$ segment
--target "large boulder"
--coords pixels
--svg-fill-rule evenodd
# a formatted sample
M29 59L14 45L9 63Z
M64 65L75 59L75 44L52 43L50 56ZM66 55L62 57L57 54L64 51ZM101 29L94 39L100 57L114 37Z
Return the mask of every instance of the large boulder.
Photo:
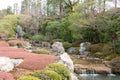
M74 73L74 66L73 62L70 57L67 53L62 53L64 54L60 55L60 58L59 63L60 63L67 67L71 73L70 76L71 74L72 80L78 80L78 79Z
M11 59L7 57L0 57L0 70L3 71L8 72L13 70L15 66L17 66L24 60L20 59L20 60Z
M120 57L117 57L115 58L110 61L110 65L113 73L120 74Z
M70 57L67 53L62 53L64 54L60 55L60 61L59 62L63 64L72 72L74 72L74 66L73 62Z
M3 71L9 72L9 71L13 70L14 66L10 59L11 58L4 57L0 57L0 70Z
M56 42L54 43L53 43L52 47L53 51L60 53L64 53L65 51L63 46L61 42Z

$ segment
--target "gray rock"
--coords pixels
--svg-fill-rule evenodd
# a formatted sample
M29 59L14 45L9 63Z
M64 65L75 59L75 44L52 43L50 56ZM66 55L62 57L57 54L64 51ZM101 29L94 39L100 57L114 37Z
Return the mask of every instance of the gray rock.
M18 39L19 38L22 39L23 37L23 31L21 26L19 24L16 29L17 29L16 31L16 35Z
M64 48L61 42L55 42L52 46L52 48L54 52L63 53L65 52Z
M87 55L91 52L85 51L87 47L91 45L91 43L87 42L82 43L80 45L80 49L79 50L81 55Z
M78 51L74 48L72 47L68 49L67 52L71 54L74 54Z
M73 62L70 57L67 53L62 53L64 54L60 55L60 59L58 63L60 63L67 67L71 73L70 73L72 80L78 80L78 79L74 73L74 66Z

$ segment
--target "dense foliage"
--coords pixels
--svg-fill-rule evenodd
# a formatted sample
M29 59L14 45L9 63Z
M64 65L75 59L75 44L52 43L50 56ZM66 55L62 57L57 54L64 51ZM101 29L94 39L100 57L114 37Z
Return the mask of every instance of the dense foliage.
M62 80L71 80L70 71L63 65L58 63L55 63L51 64L45 69L49 70L54 71L59 74L62 78Z
M37 78L32 76L24 76L22 77L21 77L17 80L41 80Z
M69 71L64 65L58 63L55 63L48 65L45 70L40 71L36 71L32 74L31 75L36 77L42 80L71 80L70 72Z
M2 37L2 34L7 35L5 36L11 37L15 35L15 29L17 25L17 16L13 15L10 15L6 16L1 19L0 20L0 33Z
M9 15L0 19L0 33L2 36L2 32L3 33L9 37L9 36L13 36L14 33L15 35L15 27L18 23L17 22L23 27L24 33L24 38L31 39L38 43L39 42L46 41L52 43L57 40L63 42L66 49L72 46L77 43L78 45L77 44L78 47L81 42L89 42L94 44L101 43L107 44L112 47L114 53L120 54L119 48L120 44L119 45L120 39L120 9L116 7L117 2L115 2L115 5L113 9L108 9L108 5L106 0L90 0L92 1L86 0L78 2L80 1L78 0L47 0L47 1L41 8L41 0L31 1L33 0L23 0L21 10L22 10L21 13L26 15L16 15ZM10 10L8 7L8 12L10 12Z

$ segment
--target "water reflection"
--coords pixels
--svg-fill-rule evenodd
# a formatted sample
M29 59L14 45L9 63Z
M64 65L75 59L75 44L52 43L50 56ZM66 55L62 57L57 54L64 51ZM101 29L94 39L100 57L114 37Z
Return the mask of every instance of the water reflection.
M81 80L120 80L120 75L109 74L107 75L94 74L80 74L81 78Z

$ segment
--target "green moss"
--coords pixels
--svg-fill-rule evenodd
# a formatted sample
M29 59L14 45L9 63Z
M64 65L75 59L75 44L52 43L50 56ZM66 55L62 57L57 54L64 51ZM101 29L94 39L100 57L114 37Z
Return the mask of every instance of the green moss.
M72 45L72 44L68 42L63 42L63 46L66 50L67 49L73 46Z
M37 78L32 76L24 76L22 77L21 77L17 80L41 80Z
M105 60L109 60L109 61L118 56L118 55L114 53L110 55L106 57L105 56Z
M37 41L35 42L46 41L48 40L46 36L38 34L37 34L33 36L32 35L32 40Z
M62 39L54 39L54 41L53 39L51 43L53 44L55 42L64 42L64 40Z
M46 70L49 70L54 71L59 74L62 78L62 80L71 80L70 72L64 65L57 63L52 63L54 64L50 64L47 68L46 66Z
M48 51L45 49L35 49L37 50L33 50L32 52L38 54L50 54L49 51Z

